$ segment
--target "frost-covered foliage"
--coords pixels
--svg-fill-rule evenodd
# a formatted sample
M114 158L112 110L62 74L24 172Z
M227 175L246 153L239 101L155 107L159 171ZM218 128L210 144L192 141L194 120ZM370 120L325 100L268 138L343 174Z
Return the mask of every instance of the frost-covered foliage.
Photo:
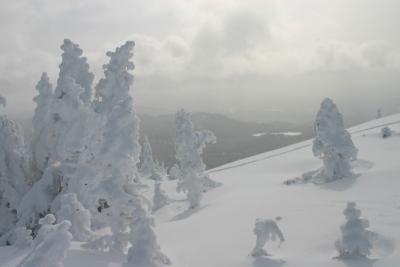
M256 236L256 243L255 247L252 252L251 255L255 257L262 256L268 256L267 252L263 249L267 241L274 241L278 238L280 242L281 243L285 241L285 239L280 229L277 224L274 220L257 218L255 224L254 231L253 231Z
M339 112L336 106L331 99L327 98L322 101L320 109L317 114L314 126L315 134L316 136L313 142L313 148L312 148L314 156L319 157L323 159L323 168L319 174L319 176L328 181L339 179L346 177L351 176L351 170L350 161L356 159L358 151L352 141L350 134L345 128L342 115Z
M392 131L389 127L385 127L381 129L381 134L382 138L387 138L391 136L392 135Z
M202 156L203 150L208 143L216 143L216 136L210 131L206 130L200 131L195 131L191 118L191 114L183 110L181 110L176 113L175 122L176 120L176 139L175 143L176 159L178 160L179 168L179 173L177 176L179 180L177 191L182 191L186 193L190 204L190 208L195 208L199 206L203 191L205 191L208 186L215 187L219 185L218 183L211 183L209 177L204 172L206 168L205 164L203 163Z
M70 231L72 234L75 240L83 242L91 240L95 236L91 229L91 215L89 210L85 209L81 203L78 200L75 193L68 193L60 196L60 208L54 211L56 215L58 222L62 221L67 220L71 222L71 227Z
M370 251L373 246L372 241L375 234L367 229L369 226L368 220L361 218L361 212L356 206L356 202L349 202L343 213L346 219L346 222L340 228L342 236L341 238L335 242L335 247L339 253L339 257L353 257L366 256L370 255Z
M13 121L8 119L6 115L1 115L0 118L0 236L11 230L15 224L17 219L17 208L22 198L28 189L28 186L24 168L25 164L25 157L26 153L24 149L24 141L18 125Z
M71 244L72 236L68 230L72 224L68 221L63 221L60 223L52 226L52 230L42 235L40 241L35 240L35 244L32 248L28 255L22 260L18 267L60 267L64 266L62 262L65 257L68 250Z
M86 58L82 56L83 52L79 47L80 46L65 38L61 48L63 51L62 57L62 61L59 67L60 67L59 77L57 82L57 86L55 90L55 96L58 98L62 98L66 92L65 90L68 86L69 80L72 79L83 89L78 95L82 101L86 103L90 102L92 95L92 84L94 77L93 73L89 72L89 65Z
M154 212L165 206L169 204L169 200L164 190L162 190L161 186L161 182L156 182L154 186L153 202L152 211Z
M156 236L154 232L154 220L149 214L142 202L141 198L137 196L133 200L132 205L135 207L133 212L134 216L131 226L130 241L132 245L129 249L125 267L159 267L172 264L169 258L162 253L160 247L157 242Z
M142 177L151 177L152 175L155 171L155 164L153 159L151 146L147 137L145 135L144 140L142 147L141 159L140 166L139 170Z

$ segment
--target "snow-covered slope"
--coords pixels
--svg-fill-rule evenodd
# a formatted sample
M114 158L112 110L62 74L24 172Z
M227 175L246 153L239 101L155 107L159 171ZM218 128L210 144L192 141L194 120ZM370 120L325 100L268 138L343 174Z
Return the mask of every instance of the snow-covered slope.
M200 208L190 212L186 211L187 205L182 196L175 192L175 182L169 182L163 187L175 201L155 213L157 224L156 231L163 250L171 259L176 267L297 267L337 267L341 266L354 267L395 267L400 265L400 251L397 247L400 242L400 134L394 133L392 137L385 139L380 138L381 127L389 125L396 132L400 133L400 113L351 128L354 143L359 150L359 160L354 163L354 170L360 176L323 185L301 184L288 186L283 184L285 180L297 177L305 172L317 169L323 164L311 155L311 141L304 142L241 160L209 171L211 178L225 185L205 194ZM345 220L342 212L348 201L356 201L365 218L369 220L371 225L370 229L380 234L370 261L349 261L345 262L333 259L337 254L333 243L340 235L339 227ZM255 237L253 233L254 222L257 217L272 218L281 217L279 225L287 240L279 247L273 243L267 243L266 250L274 256L256 260L249 255L255 244ZM105 253L84 251L78 243L74 243L64 263L66 267L89 266L102 267L120 266L122 258ZM10 247L0 248L0 266L15 267L25 252Z

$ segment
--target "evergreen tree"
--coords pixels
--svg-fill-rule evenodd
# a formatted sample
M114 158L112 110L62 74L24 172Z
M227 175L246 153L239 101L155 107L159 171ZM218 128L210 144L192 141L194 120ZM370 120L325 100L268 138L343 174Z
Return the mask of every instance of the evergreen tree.
M316 136L313 142L313 150L314 156L322 158L324 166L322 171L318 174L328 181L339 179L346 177L351 176L351 170L350 161L356 159L358 151L353 144L350 134L345 128L342 115L341 115L336 106L331 99L327 98L321 103L321 107L318 113L314 125L315 134Z
M373 247L372 240L375 234L367 229L369 226L368 220L361 218L361 212L356 206L356 202L348 202L346 208L343 212L347 222L340 227L342 235L341 239L340 239L335 242L335 246L340 255L338 257L357 257L362 256L362 257L370 255L370 251Z
M216 136L210 131L206 130L200 131L195 131L191 118L191 114L182 110L181 110L176 113L175 121L176 119L176 139L175 144L176 158L179 164L179 181L177 191L182 191L186 193L190 204L190 208L195 208L199 206L202 195L206 188L206 184L211 184L208 182L209 178L205 173L206 166L202 159L202 153L207 143L216 143Z
M256 245L251 254L254 257L264 256L268 256L268 253L265 251L264 247L268 240L269 241L274 241L278 238L280 242L281 243L285 241L285 239L280 229L275 221L273 220L257 218L255 224L254 230L253 231L256 236Z
M128 252L126 267L159 267L172 264L168 257L163 254L157 242L156 236L154 232L154 220L148 213L140 197L136 196L133 200L132 203L134 207L134 218L131 227L130 240L132 245Z
M42 73L41 79L39 81L36 86L36 90L38 91L38 95L33 99L36 104L32 122L33 132L31 143L32 157L32 166L34 173L34 180L40 179L43 172L47 165L50 156L49 153L50 149L49 145L53 142L49 142L53 137L49 128L49 123L51 119L50 115L52 106L54 99L53 91L52 86L49 80L47 73Z
M139 121L136 116L130 91L134 76L128 72L133 69L133 63L130 61L133 55L132 50L135 42L127 42L113 52L106 53L110 58L109 64L104 65L105 78L101 79L96 88L96 111L103 117L102 142L99 150L95 156L99 169L96 173L97 179L92 192L97 199L99 215L99 219L110 225L113 237L111 250L121 253L125 252L129 243L129 232L132 215L132 195L135 194L138 181L138 173L137 166L140 151L139 136Z
M25 164L25 158L24 141L18 125L13 121L8 119L6 115L1 115L0 118L0 194L0 236L13 229L17 219L17 209L22 198L28 189L28 186L24 168ZM4 99L3 103L6 103L5 98L1 98Z

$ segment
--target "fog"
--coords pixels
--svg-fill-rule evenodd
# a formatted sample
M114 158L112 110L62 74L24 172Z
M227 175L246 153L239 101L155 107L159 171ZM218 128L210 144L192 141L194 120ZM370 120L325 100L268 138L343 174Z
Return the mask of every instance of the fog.
M201 111L226 114L234 118L260 122L279 121L302 122L312 120L322 98L328 96L333 98L350 121L361 121L374 117L377 109L382 106L384 114L400 111L400 92L399 88L400 52L399 18L400 2L396 0L274 0L268 1L192 0L153 0L149 1L129 0L112 1L102 0L64 1L37 0L7 1L1 0L0 15L0 93L8 99L7 112L13 117L29 117L34 107L32 99L36 93L34 87L42 72L47 70L53 83L56 82L61 53L59 47L64 38L70 38L81 46L98 80L102 73L101 67L106 61L105 52L128 39L136 41L134 99L139 113L156 114L171 113L182 107L192 111Z

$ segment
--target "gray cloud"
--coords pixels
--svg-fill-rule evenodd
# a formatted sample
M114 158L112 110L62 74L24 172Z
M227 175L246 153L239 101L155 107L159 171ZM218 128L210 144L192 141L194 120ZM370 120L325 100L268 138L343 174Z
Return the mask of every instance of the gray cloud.
M311 0L270 1L200 0L143 1L135 0L108 1L104 0L63 1L39 0L3 1L0 11L1 52L0 71L0 92L9 99L8 111L14 114L31 112L33 108L32 98L35 93L34 87L42 71L48 71L54 83L57 77L60 54L59 46L63 38L68 37L79 43L89 61L97 79L102 76L101 67L106 61L105 53L127 39L135 40L135 97L137 105L143 112L171 112L182 106L195 110L229 113L240 118L274 119L275 113L270 110L282 110L297 120L295 113L307 120L320 99L327 95L338 98L338 102L349 107L356 97L363 97L365 105L359 110L370 113L380 105L386 105L393 111L397 106L393 99L397 99L396 85L400 82L396 74L400 67L400 37L397 32L400 25L397 11L400 7L400 2L393 0L382 1L366 0L345 1Z

